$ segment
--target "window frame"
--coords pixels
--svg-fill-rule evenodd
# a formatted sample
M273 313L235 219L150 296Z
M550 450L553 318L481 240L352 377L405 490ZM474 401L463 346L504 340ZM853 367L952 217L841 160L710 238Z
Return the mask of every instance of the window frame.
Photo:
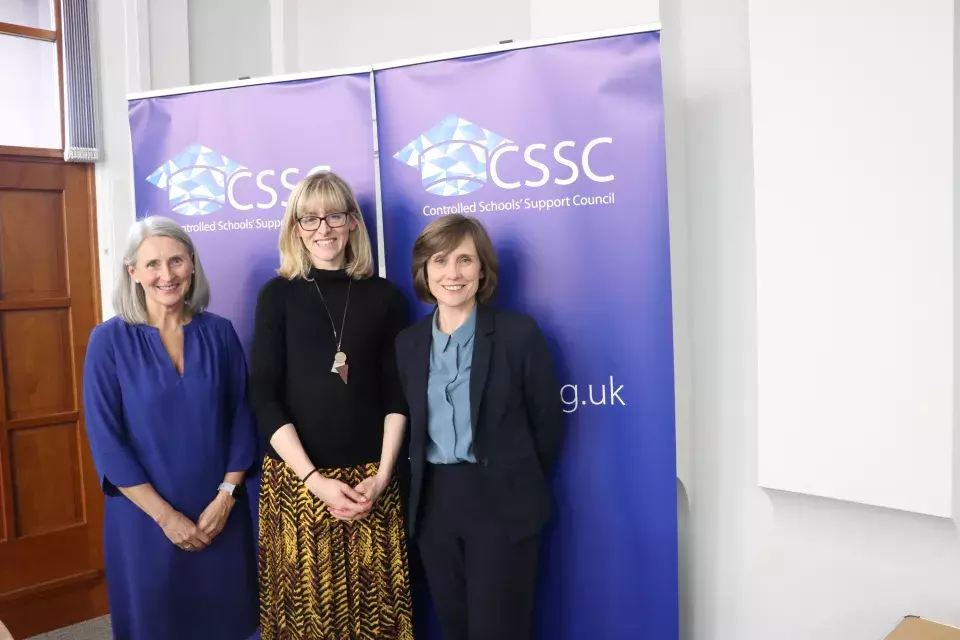
M58 110L60 126L60 144L59 148L23 147L9 146L0 144L0 156L5 155L56 158L63 158L65 130L64 123L63 58L62 18L61 13L61 0L51 0L53 5L54 21L54 30L43 29L10 23L0 22L0 36L12 36L40 40L46 42L54 43L56 47L58 82L58 96L59 106Z

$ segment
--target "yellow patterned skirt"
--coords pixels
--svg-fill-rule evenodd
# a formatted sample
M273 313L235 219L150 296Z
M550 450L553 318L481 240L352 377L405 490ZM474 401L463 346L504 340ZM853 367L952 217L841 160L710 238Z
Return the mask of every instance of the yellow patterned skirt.
M266 457L263 466L259 507L259 552L261 636L263 640L413 640L411 595L399 487L395 479L384 491L371 513L361 521L345 522L334 518L285 463ZM373 463L356 467L320 470L321 474L353 486L376 473L378 464Z

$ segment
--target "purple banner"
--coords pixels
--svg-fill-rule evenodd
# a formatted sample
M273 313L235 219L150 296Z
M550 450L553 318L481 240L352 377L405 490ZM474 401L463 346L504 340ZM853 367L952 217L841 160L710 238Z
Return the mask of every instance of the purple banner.
M231 319L246 349L251 341L256 296L263 283L274 275L278 265L278 230L292 186L312 172L329 169L338 173L355 189L370 235L376 232L372 114L369 73L130 100L129 111L133 148L137 219L150 215L169 216L185 227L195 242L212 287L211 311Z
M554 640L645 638L652 640L675 640L678 636L678 570L672 326L666 172L659 33L644 33L516 50L382 70L375 73L385 258L388 277L411 293L411 247L419 231L438 216L456 212L480 217L490 231L501 259L500 305L534 315L554 346L563 386L557 391L569 417L565 451L555 481L557 515L544 544L539 623L540 638Z

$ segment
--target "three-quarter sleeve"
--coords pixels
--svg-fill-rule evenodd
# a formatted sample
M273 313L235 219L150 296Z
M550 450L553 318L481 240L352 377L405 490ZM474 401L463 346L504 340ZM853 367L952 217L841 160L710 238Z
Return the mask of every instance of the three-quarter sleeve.
M226 364L228 371L228 377L230 405L229 409L232 420L230 427L227 472L248 471L255 464L257 451L256 420L249 402L248 391L248 371L241 343L231 322L225 321L225 331Z
M408 312L406 300L399 290L393 289L387 308L382 345L382 352L383 398L385 415L393 413L397 414L408 415L408 409L399 376L395 345L397 335L408 325Z
M542 467L545 473L551 472L559 455L563 433L564 417L555 370L553 357L546 339L533 319L527 336L523 370L523 379L525 398L528 414Z
M82 392L86 430L93 458L104 494L118 495L117 487L137 486L151 481L129 445L126 427L123 416L122 393L117 371L113 338L110 325L102 324L94 328L91 334L85 358Z
M278 429L291 422L286 410L284 400L285 352L285 302L282 289L283 281L275 279L268 282L260 291L256 306L250 370L250 399L261 432L268 441Z

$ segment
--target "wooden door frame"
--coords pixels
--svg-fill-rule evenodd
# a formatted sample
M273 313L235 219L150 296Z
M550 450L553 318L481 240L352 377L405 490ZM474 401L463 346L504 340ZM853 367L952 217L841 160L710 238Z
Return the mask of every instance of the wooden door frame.
M108 613L103 548L103 519L104 501L98 485L95 491L82 490L86 525L92 533L84 550L93 568L74 575L0 594L0 618L18 638L53 630ZM69 172L65 177L64 192L76 179L87 186L85 200L87 232L81 241L88 244L91 283L90 302L93 306L89 316L95 326L103 320L95 180L95 166L91 164L68 163L61 158L36 154L25 157L0 147L0 161L39 166L43 165L60 167ZM74 360L74 383L77 396L79 461L84 484L97 481L85 427L82 398L83 364ZM64 237L69 238L70 214L64 202ZM64 266L68 280L76 276L70 271L69 245ZM79 336L72 332L74 346L79 342L86 343L89 335ZM0 475L0 490L6 491L7 473ZM93 478L88 477L85 470L94 470ZM9 460L3 460L3 467L9 470ZM6 513L7 526L14 524ZM90 500L87 495L100 497Z

